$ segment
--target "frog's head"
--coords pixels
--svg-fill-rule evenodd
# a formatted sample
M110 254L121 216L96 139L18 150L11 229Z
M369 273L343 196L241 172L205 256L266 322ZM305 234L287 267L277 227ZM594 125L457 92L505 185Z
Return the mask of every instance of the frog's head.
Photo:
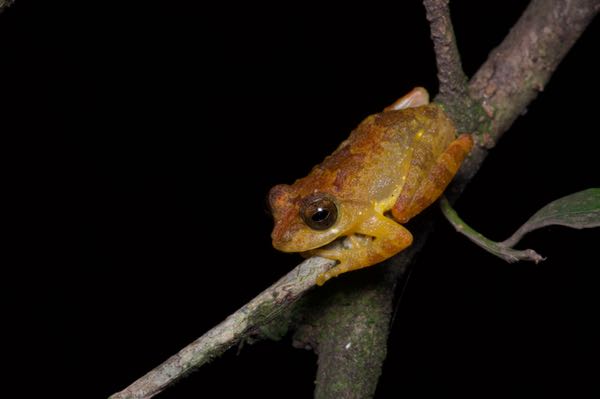
M302 252L321 247L348 233L355 224L356 219L354 209L346 201L341 201L330 193L315 191L303 194L293 186L285 185L277 185L270 190L269 201L275 224L271 235L274 248L284 252Z

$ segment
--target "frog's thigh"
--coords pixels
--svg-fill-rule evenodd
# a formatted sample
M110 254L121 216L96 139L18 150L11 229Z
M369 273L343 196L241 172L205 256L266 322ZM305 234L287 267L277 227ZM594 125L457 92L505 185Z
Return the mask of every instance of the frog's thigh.
M460 167L464 159L472 148L473 142L471 136L467 134L463 134L453 141L444 152L440 155L424 180L419 186L412 198L399 197L392 210L392 214L397 221L401 223L405 223L433 203L441 195Z
M416 87L408 93L399 99L389 106L384 109L384 111L390 111L404 109L413 107L417 107L429 104L429 95L425 88L420 87Z
M412 243L412 235L406 228L392 220L380 214L375 214L365 222L357 232L374 238L373 240L364 242L360 240L356 240L352 249L342 250L344 249L315 251L317 255L339 260L340 263L325 273L318 276L317 281L317 285L322 285L328 280L341 274L351 271L367 267L378 263L388 258L401 251Z

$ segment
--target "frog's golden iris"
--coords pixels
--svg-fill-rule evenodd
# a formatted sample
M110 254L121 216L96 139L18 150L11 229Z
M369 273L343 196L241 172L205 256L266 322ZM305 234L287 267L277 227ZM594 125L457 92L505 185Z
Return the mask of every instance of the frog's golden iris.
M321 193L316 193L302 200L300 212L303 220L306 225L315 230L324 230L329 228L334 225L337 220L337 207L332 199L328 195Z

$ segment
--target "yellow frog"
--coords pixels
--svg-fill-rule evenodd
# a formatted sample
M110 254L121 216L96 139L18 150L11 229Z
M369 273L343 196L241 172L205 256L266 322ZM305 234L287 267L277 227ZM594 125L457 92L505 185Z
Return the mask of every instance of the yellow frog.
M300 252L305 256L315 255L339 261L337 265L317 278L317 284L321 285L331 278L343 273L376 264L400 252L412 243L412 234L401 225L430 205L440 196L473 146L471 135L463 134L456 138L456 130L452 122L438 105L429 103L429 94L419 86L380 113L367 117L336 150L319 165L313 168L309 175L296 181L291 185L277 185L269 192L269 200L275 223L272 235L273 247L284 252Z

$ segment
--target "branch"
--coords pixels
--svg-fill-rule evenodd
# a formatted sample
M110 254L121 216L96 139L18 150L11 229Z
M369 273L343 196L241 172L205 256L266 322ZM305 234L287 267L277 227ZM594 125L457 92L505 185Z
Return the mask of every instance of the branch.
M525 12L504 41L492 54L468 85L471 97L481 101L489 119L479 122L479 130L484 131L484 144L491 147L543 88L558 64L599 10L599 0L533 0ZM332 266L333 262L318 258L310 258L217 326L121 392L114 395L110 399L137 398L149 398L160 392L169 384L218 355L245 337L249 331L268 322L313 286L316 276ZM336 339L319 340L318 336L328 332L327 327L313 326L317 331L307 335L317 339L316 345L319 353L318 385L342 381L324 378L324 367L337 368L340 364L357 371L365 366L366 356L352 356L350 348L368 353L372 348L351 346L344 351L328 350L343 343L340 337L367 334L378 337L387 336L389 325L378 320L374 327L366 328L370 321L368 312L379 309L377 313L388 320L392 316L388 310L393 294L393 283L389 278L402 275L427 237L431 220L426 220L416 234L412 247L390 260L391 267L381 276L381 267L354 273L315 291L316 303L320 294L331 299L327 302L314 305L320 309L322 316L332 320L342 309L353 322L345 325L344 336L335 331ZM457 175L449 194L456 197L476 172L487 155L487 150L478 145ZM341 288L358 275L363 279L369 276L377 276L376 281L363 282L364 286L371 284L372 288L363 292L376 292L366 299L361 295L347 296ZM317 387L318 397L357 398L356 384L352 384L353 374L342 376L338 373L338 377L349 383L341 390L333 392ZM372 396L381 365L381 343L378 339L375 349L377 355L368 367L377 369L368 377L371 381L367 389L357 393L363 397ZM437 17L431 22L443 27L441 39L454 41L449 19ZM460 70L455 57L448 69L450 81L461 81L456 71ZM444 47L435 46L439 65L445 65ZM432 6L438 4L447 5L447 1L424 0ZM329 354L336 356L337 363L328 361ZM450 53L457 53L452 43ZM360 306L367 299L369 306Z
M305 317L294 338L298 347L314 347L319 355L315 394L315 399L356 399L373 397L381 374L386 352L386 344L391 323L394 292L398 281L408 270L415 256L425 244L427 235L433 228L433 218L421 218L412 225L413 243L410 247L380 265L345 275L343 279L337 279L316 290L313 304L302 311ZM352 344L346 349L348 343Z
M468 96L467 87L467 77L463 71L453 29L448 4L450 0L422 0L426 10L426 17L430 24L431 37L434 45L438 73L439 89L439 96L446 99L453 101L457 99L462 99Z
M318 275L327 271L334 265L334 261L318 257L313 257L303 262L282 278L234 313L218 325L184 348L179 352L120 392L112 395L109 399L143 399L150 398L159 393L169 385L217 356L249 335L255 329L266 324L295 302L307 291L314 286Z
M544 88L555 69L600 9L600 0L533 0L502 43L492 53L470 82L470 92L472 97L480 101L491 119L491 124L487 130L487 147L491 147Z
M460 132L472 132L476 130L484 114L480 106L468 94L468 80L463 70L451 20L449 6L449 0L422 0L426 10L426 16L430 24L431 38L433 42L436 57L437 73L439 84L439 90L434 101L444 106L445 111L452 119Z
M391 313L395 279L390 277L388 268L378 267L370 272L359 272L342 279L338 279L315 291L308 300L309 304L302 311L304 317L294 337L294 346L302 348L311 347L318 353L318 370L316 380L315 398L363 398L370 397L374 394L386 355L387 332Z
M5 8L7 8L13 4L14 2L14 0L0 0L0 13L2 13L3 12Z

